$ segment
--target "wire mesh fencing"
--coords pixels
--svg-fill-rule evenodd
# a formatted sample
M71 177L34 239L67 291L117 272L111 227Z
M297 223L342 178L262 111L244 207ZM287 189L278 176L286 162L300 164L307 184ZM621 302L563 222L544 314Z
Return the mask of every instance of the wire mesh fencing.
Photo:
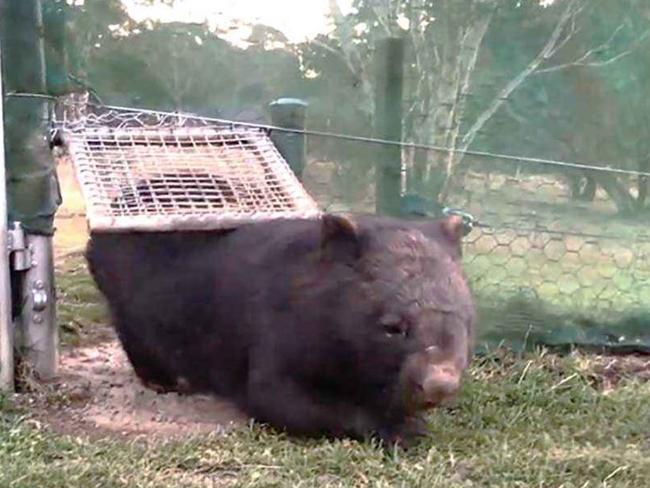
M464 267L476 296L480 317L481 338L494 344L502 340L522 344L526 341L563 344L576 343L636 350L650 350L649 306L650 302L650 230L644 209L632 214L623 212L606 183L615 180L633 196L638 179L629 175L603 171L596 181L587 172L577 172L571 167L551 166L540 163L518 165L515 160L505 161L498 158L475 158L454 181L445 204L470 213L480 222L464 239ZM372 151L368 149L363 163L355 170L345 157L329 158L323 154L314 154L305 171L305 185L323 208L374 212L375 202ZM362 153L358 147L353 152Z
M482 223L464 238L464 266L478 302L482 338L514 342L577 343L650 350L650 328L646 327L650 297L650 238L642 200L644 179L632 172L600 169L596 178L589 168L533 158L502 157L476 152L453 175L445 174L440 165L433 167L432 178L443 178L448 186L445 204L470 213ZM108 174L99 163L90 168L92 182L86 181L86 192L105 192L89 199L109 206L112 220L94 223L115 229L118 218L131 219L124 226L133 228L135 216L149 219L142 229L160 217L167 218L164 224L158 221L153 228L189 228L175 219L198 214L216 216L222 227L232 203L249 216L257 203L266 206L257 216L261 219L272 217L273 201L280 201L284 215L315 215L321 211L376 211L376 154L385 144L315 133L307 136L308 163L299 183L282 160L270 180L285 171L290 178L247 201L247 191L259 191L259 181L270 181L263 153L278 155L264 128L165 113L107 111L93 117L93 131L72 129L72 135L82 133L84 140L71 143L92 149L95 162L107 160ZM407 164L413 148L403 150L403 193L412 192L414 167ZM624 187L639 211L632 214L622 211L620 196L611 189ZM272 191L292 187L299 189L292 200L280 200ZM232 187L244 163L248 186ZM428 183L416 189L435 199L434 186ZM207 227L199 219L190 220L190 228ZM428 152L443 153L439 148L430 148ZM241 214L231 225L244 221ZM227 174L230 186L222 185ZM180 169L184 177L173 174ZM84 177L82 161L80 177Z

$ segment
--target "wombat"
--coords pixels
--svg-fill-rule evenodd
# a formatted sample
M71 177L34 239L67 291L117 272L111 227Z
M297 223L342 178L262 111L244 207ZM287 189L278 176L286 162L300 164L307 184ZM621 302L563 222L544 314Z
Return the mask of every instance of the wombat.
M212 393L232 400L250 417L293 435L366 438L377 436L388 443L407 442L424 431L420 413L444 402L457 392L473 348L475 315L473 300L462 270L460 245L463 221L455 216L433 221L403 221L384 217L325 215L318 219L283 219L244 225L231 231L122 233L92 232L86 254L91 274L108 303L119 339L139 379L156 389Z

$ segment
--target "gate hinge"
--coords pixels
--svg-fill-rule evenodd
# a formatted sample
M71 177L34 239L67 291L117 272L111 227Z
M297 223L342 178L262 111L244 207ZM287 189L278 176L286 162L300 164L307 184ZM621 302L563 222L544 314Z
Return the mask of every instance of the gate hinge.
M24 271L30 269L32 266L32 253L31 246L27 245L26 233L19 222L14 222L12 227L8 231L7 239L8 245L8 252L10 256L11 262L15 271Z

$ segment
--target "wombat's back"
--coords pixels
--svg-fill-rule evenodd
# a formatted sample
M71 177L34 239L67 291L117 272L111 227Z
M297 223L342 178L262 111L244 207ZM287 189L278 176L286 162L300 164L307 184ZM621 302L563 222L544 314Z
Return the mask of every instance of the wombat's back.
M245 383L249 347L258 339L256 330L260 323L259 316L251 312L251 303L256 302L256 311L266 306L258 302L271 299L276 303L283 303L283 288L289 263L299 261L306 250L313 249L318 239L318 222L287 221L279 225L270 222L241 227L234 231L187 232L92 232L85 254L89 270L99 290L105 297L111 313L112 323L136 372L145 382L160 383L174 383L180 376L196 390L209 390L223 394L232 394ZM153 368L153 363L166 373L155 372L152 378L144 378Z

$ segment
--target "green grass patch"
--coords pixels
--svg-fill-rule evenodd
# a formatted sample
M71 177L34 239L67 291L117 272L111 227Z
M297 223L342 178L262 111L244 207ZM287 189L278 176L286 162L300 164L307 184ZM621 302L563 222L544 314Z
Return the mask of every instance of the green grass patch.
M587 357L578 355L562 357L537 352L521 356L493 353L476 360L456 406L430 415L431 435L409 451L385 451L376 445L347 441L297 441L258 426L243 427L221 436L196 437L190 441L147 445L117 440L95 442L52 434L38 424L9 411L6 402L0 404L3 409L0 431L0 486L9 488L36 487L178 487L232 486L253 487L283 486L326 487L387 486L421 487L476 486L501 487L557 486L572 487L593 486L644 487L650 474L650 385L628 377L606 394L600 390Z
M56 270L57 306L58 323L62 334L62 343L67 344L78 345L83 337L87 338L93 334L93 326L107 321L108 317L106 305L87 270L85 260L80 256L73 256L59 263Z

